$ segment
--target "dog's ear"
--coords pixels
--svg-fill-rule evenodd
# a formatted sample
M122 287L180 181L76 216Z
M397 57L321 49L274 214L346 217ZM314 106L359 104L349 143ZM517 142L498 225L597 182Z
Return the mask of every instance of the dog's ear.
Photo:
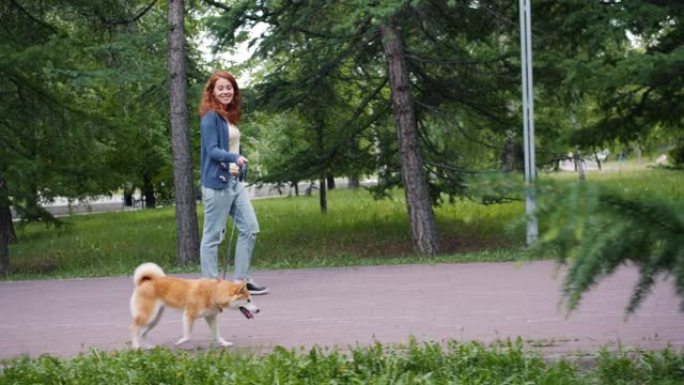
M242 280L235 282L235 293L238 294L244 295L244 294L249 292L247 287L247 283L248 283L247 279L242 279Z

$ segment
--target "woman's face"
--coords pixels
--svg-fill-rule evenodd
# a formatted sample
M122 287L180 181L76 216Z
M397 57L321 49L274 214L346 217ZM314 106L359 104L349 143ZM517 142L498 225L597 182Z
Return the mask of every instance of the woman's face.
M232 100L234 95L234 91L232 85L229 80L223 78L219 78L216 82L214 86L213 93L214 98L220 103L226 107Z

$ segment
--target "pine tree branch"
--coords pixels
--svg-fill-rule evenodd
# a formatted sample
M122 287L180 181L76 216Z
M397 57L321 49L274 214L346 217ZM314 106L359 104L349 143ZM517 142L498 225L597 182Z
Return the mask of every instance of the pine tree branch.
M35 17L23 7L14 0L9 1L20 11L24 14L30 19L36 23L61 36L66 36L67 34L53 26Z
M119 18L121 19L107 19L103 17L100 17L101 22L102 20L103 25L110 26L125 25L130 24L136 22L151 10L153 6L157 3L157 0L152 0L152 2L142 8L136 15L131 18L127 19Z

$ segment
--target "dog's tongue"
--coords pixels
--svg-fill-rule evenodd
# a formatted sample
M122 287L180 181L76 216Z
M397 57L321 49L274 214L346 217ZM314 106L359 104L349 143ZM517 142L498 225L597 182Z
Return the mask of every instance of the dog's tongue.
M239 307L239 309L247 319L251 319L254 318L253 314L247 309L244 307Z

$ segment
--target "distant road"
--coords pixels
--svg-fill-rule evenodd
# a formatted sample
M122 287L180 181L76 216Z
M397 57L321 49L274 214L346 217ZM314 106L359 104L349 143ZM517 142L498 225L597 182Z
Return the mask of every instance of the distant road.
M92 213L115 211L128 211L142 209L141 198L140 193L135 193L134 196L135 201L133 206L125 206L122 194L114 194L110 196L102 196L94 199L70 201L63 198L59 198L45 207L49 212L56 216L62 216L75 214ZM294 189L289 186L284 186L277 188L272 185L265 185L263 186L248 186L247 189L251 199L265 198L294 195ZM344 188L348 187L348 180L345 178L340 178L335 181L337 188ZM303 182L299 184L299 194L305 194L307 189L311 187L310 182ZM367 179L361 183L365 186L375 184L376 180Z

